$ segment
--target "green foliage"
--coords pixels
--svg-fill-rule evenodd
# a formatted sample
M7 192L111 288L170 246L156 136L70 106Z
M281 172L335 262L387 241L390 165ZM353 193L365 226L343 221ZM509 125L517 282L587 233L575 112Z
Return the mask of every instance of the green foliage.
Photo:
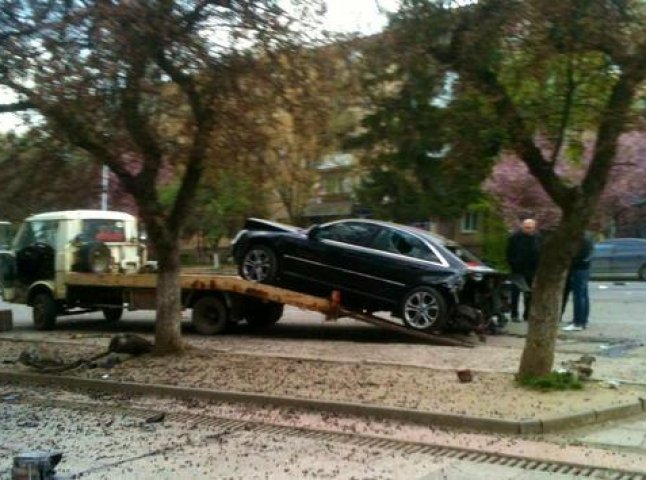
M578 390L583 389L583 384L570 372L559 372L553 371L546 375L542 376L526 376L517 378L517 383L521 386L532 390L549 391Z
M225 170L215 173L215 178L209 177L199 188L196 194L196 200L189 216L186 220L185 234L203 233L210 244L214 249L222 236L231 236L241 228L246 217L251 216L262 216L263 192L258 190L253 179L240 173L229 170ZM160 197L164 205L172 204L179 188L178 184L174 182L160 190Z
M1 208L0 217L16 222L35 212L98 207L100 191L100 169L81 151L70 146L49 133L36 129L31 129L24 133L0 135L0 202Z
M498 206L494 200L486 195L478 204L471 206L470 210L482 213L483 222L482 247L482 257L488 264L497 269L502 271L506 271L508 267L506 260L506 248L508 231L503 219L498 212Z

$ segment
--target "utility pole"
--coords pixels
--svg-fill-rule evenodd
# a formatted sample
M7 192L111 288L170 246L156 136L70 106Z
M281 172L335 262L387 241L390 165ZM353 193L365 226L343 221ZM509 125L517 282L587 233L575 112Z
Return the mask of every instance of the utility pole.
M101 175L101 210L108 210L108 197L109 175L109 169L107 165L103 165Z

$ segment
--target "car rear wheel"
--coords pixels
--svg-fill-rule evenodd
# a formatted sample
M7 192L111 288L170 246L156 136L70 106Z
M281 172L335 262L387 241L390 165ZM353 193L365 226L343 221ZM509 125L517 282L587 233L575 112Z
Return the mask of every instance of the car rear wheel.
M252 281L269 283L275 280L277 274L278 268L277 256L271 248L263 245L254 245L247 250L239 266L239 273L242 278Z
M446 301L440 292L433 288L421 286L411 290L403 299L401 310L401 316L405 324L412 329L426 331L440 331L445 327L448 312Z
M204 335L213 335L221 333L226 330L229 324L229 319L227 307L221 299L214 296L206 296L198 300L193 307L191 322L197 332Z

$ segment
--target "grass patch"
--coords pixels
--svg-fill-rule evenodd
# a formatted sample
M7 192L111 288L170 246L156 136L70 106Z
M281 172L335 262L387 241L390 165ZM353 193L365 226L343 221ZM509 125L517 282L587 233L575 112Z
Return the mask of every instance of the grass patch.
M584 387L581 381L570 372L558 372L554 371L544 376L536 377L530 377L532 376L517 378L516 380L519 385L526 388L534 390L547 391L580 390Z

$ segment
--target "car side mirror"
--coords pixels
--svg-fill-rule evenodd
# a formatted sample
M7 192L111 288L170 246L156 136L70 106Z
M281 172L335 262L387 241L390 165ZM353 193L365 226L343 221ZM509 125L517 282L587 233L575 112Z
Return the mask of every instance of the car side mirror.
M319 231L320 231L320 226L318 225L313 225L308 231L307 236L309 240L317 240Z

